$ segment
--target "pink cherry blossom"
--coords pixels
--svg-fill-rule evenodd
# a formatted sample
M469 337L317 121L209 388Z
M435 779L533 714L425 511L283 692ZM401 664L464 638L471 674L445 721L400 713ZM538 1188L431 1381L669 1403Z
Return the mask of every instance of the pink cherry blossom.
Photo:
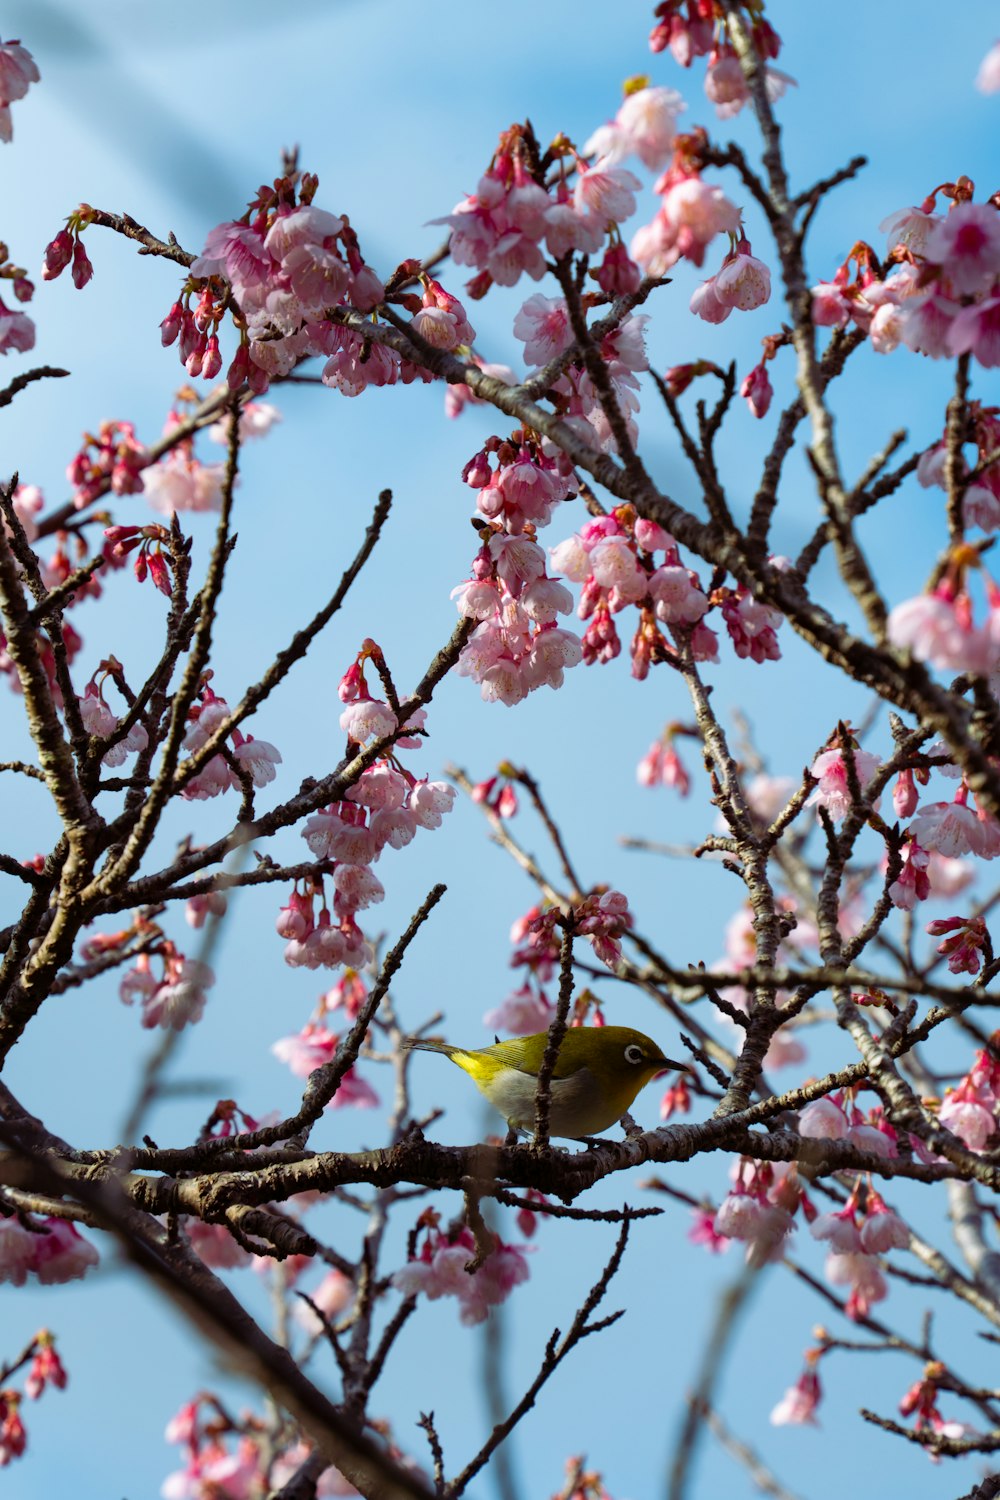
M909 831L912 838L923 848L951 858L971 853L981 854L983 849L982 829L974 811L967 806L960 792L959 798L951 802L937 802L924 805L910 825Z
M818 1376L814 1368L806 1367L794 1386L790 1387L772 1410L769 1419L772 1425L818 1425L815 1414L821 1399L821 1388Z
M31 83L40 81L39 70L31 54L18 40L13 39L6 42L0 42L0 141L10 142L12 138L12 127L9 105L25 96Z
M94 1246L67 1220L50 1217L40 1221L46 1233L35 1237L36 1243L33 1268L39 1282L46 1285L59 1284L82 1278L91 1267L98 1264L99 1256Z
M842 1139L847 1135L849 1123L843 1111L833 1099L825 1097L811 1102L799 1113L799 1133L805 1137L824 1139Z
M922 254L928 262L939 267L956 295L976 294L988 290L1000 271L1000 213L990 204L966 202L955 204L945 218L936 224L927 237Z
M945 332L945 343L947 352L954 355L970 352L980 364L987 368L1000 368L1000 296L994 295L981 302L957 310Z
M323 1278L316 1289L310 1293L310 1300L329 1321L333 1322L352 1305L355 1294L354 1282L340 1270L332 1267ZM323 1331L323 1324L312 1307L299 1297L296 1301L295 1318L312 1337L319 1337Z
M514 336L525 343L524 357L527 364L540 366L545 364L574 341L565 300L561 298L547 298L541 294L534 294L523 305L515 317L513 325Z
M819 783L806 804L824 806L834 820L841 820L850 811L852 804L843 749L838 748L824 751L817 756L809 770ZM862 795L881 762L881 756L856 748L851 751L856 776Z
M397 718L387 704L375 699L362 699L346 705L340 716L340 727L356 744L363 744L372 739L380 739L390 734L397 726Z
M979 91L986 94L1000 91L1000 41L998 41L983 58L976 76L976 86Z
M857 1319L866 1315L872 1304L884 1300L888 1293L888 1287L883 1273L875 1257L862 1252L844 1254L833 1251L827 1258L825 1269L826 1279L836 1286L847 1286L851 1288L845 1311L848 1317Z
M722 304L743 310L753 310L763 305L770 299L770 272L766 264L752 255L749 242L743 238L732 253L727 257L715 278L715 295Z
M483 1025L490 1032L506 1031L514 1035L531 1035L547 1029L552 1019L553 1013L551 1005L541 990L536 990L527 982L506 997L499 1006L485 1013L483 1017Z
M636 208L635 193L642 186L637 177L625 168L612 165L607 160L599 159L589 166L580 162L574 194L574 203L578 212L592 213L606 224L622 222L633 214Z

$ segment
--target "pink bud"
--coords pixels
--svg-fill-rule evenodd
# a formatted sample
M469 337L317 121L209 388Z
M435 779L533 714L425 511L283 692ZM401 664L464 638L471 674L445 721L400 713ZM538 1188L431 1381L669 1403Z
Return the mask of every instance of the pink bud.
M46 247L44 254L42 275L44 280L56 279L69 263L73 255L73 239L67 229L62 229Z
M202 363L201 374L204 379L212 379L220 372L222 363L217 334L213 334L209 337Z
M72 278L76 289L82 289L93 277L93 266L85 249L82 239L77 238L73 251L72 262Z
M148 557L149 574L156 588L170 598L172 590L166 560L160 552L149 552Z
M906 769L900 773L893 791L893 803L896 814L900 818L910 818L916 810L918 803L918 794L914 779L912 770Z
M173 344L176 340L183 324L185 314L184 309L179 301L175 301L167 315L160 323L161 341L164 347Z

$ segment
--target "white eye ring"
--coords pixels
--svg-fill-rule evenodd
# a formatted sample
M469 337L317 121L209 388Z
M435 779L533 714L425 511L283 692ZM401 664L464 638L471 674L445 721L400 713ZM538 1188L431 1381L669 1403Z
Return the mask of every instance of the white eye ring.
M643 1053L641 1047L636 1044L628 1044L624 1051L624 1058L629 1064L636 1065L643 1061Z

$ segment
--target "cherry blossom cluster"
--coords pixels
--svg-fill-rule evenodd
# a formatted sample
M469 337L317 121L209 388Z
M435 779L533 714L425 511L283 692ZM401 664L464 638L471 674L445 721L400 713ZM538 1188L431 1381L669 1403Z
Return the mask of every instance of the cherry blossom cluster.
M518 810L518 799L514 784L509 778L505 763L499 766L496 774L474 785L471 795L471 801L487 808L501 819L509 819L515 816Z
M557 972L560 956L560 940L554 925L542 921L542 908L535 905L513 923L509 938L514 947L510 960L511 967L525 969L525 981L504 999L499 1006L486 1012L483 1018L483 1025L490 1031L506 1031L516 1035L531 1035L548 1028L555 1013L544 988Z
M939 1110L939 1120L972 1151L980 1152L986 1149L995 1136L1000 1118L1000 1064L990 1050L983 1049L976 1053L971 1067L956 1087L946 1093ZM991 1049L996 1049L1000 1041L1000 1034L991 1037Z
M221 509L225 464L220 462L206 464L195 456L193 436L176 443L160 461L147 465L142 474L142 486L151 507L168 516L186 511L199 512L217 512ZM164 436L169 437L182 420L176 411L170 411L164 430Z
M367 996L367 986L362 975L352 968L347 968L330 989L321 996L313 1016L299 1032L279 1039L271 1047L272 1054L288 1066L295 1077L306 1078L316 1069L334 1060L342 1034L331 1029L326 1020L335 1011L342 1010L349 1021L354 1019ZM353 1066L342 1076L337 1091L326 1107L334 1109L347 1106L372 1107L379 1103L378 1094Z
M471 577L451 591L460 615L478 622L462 651L455 671L478 682L483 700L514 705L542 686L561 687L565 670L579 664L583 654L579 638L556 624L558 616L572 609L572 594L560 581L547 575L544 551L533 538L533 526L520 535L509 535L498 524L482 528L482 546L473 560Z
M967 672L988 677L995 688L1000 680L1000 588L987 571L975 546L964 542L951 548L940 576L930 590L900 603L891 610L887 623L888 637L893 646L946 673ZM1000 522L1000 471L992 464L982 476L984 482L968 485L963 502L963 519L966 525L977 525L991 533ZM987 613L981 625L976 623L974 602L969 589L970 575L979 572L986 597ZM933 473L932 465L926 465L923 474Z
M646 314L631 314L602 338L599 348L607 382L631 443L635 444L639 435L635 415L639 407L638 374L650 368L645 343ZM618 452L618 444L597 389L581 354L575 360L564 359L562 371L546 385L546 394L563 420L589 447L607 452ZM551 361L564 355L575 340L566 300L535 294L524 303L513 323L514 336L524 343L526 364L537 367L530 374L535 375ZM557 449L553 451L563 474L572 475L567 460ZM575 483L568 483L559 499L575 492ZM548 524L547 512L537 520L540 525Z
M750 242L741 234L731 234L731 247L719 271L697 287L690 301L690 310L704 321L713 324L723 323L734 310L753 310L765 304L770 299L770 272L765 263L753 256ZM766 401L758 382L757 401ZM749 389L741 393L749 397Z
M407 1298L423 1293L431 1301L450 1295L458 1300L460 1322L470 1327L485 1321L491 1308L500 1305L515 1287L529 1278L529 1268L524 1246L506 1245L500 1238L480 1266L471 1272L467 1268L476 1256L477 1248L472 1232L465 1227L445 1232L438 1227L439 1217L432 1209L421 1215L422 1238L416 1253L392 1278L393 1285Z
M40 81L39 70L30 52L16 38L0 43L0 142L9 143L12 138L11 104L25 97L31 84Z
M968 445L976 448L976 460L971 472L962 447L954 456L954 477L962 487L962 520L966 529L975 526L990 535L1000 527L1000 459L995 457L1000 451L1000 408L984 406L979 400L968 403ZM939 487L948 490L950 465L946 433L939 442L925 451L918 462L917 477L923 488ZM965 554L959 552L952 564L952 572L957 572ZM975 566L975 559L968 559L967 566Z
M610 513L587 522L581 531L550 550L551 564L569 579L583 585L577 613L589 622L583 638L583 659L587 664L610 661L620 654L621 644L613 616L632 604L641 614L630 648L633 677L643 680L653 663L677 656L678 631L683 632L694 660L718 662L718 635L703 620L710 608L718 607L737 656L761 662L781 657L776 633L781 617L775 610L755 600L745 587L718 587L708 596L702 589L697 574L683 565L675 540L656 524L637 516L631 507L623 504ZM655 552L664 551L664 561L657 566ZM672 640L660 628L666 625Z
M22 1287L30 1275L43 1285L59 1284L82 1278L88 1269L99 1261L98 1252L69 1220L25 1214L0 1219L0 1281Z
M690 792L690 778L676 750L675 738L681 726L675 723L666 727L660 739L653 742L638 764L636 774L639 785L646 787L662 785L675 788L683 798Z
M36 331L34 321L25 313L8 307L0 297L0 355L12 352L26 352L35 346ZM35 289L25 270L10 260L7 246L0 242L0 282L9 281L15 300L23 304L31 301ZM2 60L3 44L0 44L0 73L2 73Z
M108 705L104 695L106 683L120 676L121 669L115 658L102 662L85 687L84 694L78 697L81 721L88 733L100 739L111 739L118 729L120 718ZM112 743L102 757L102 764L111 767L122 766L128 755L145 750L148 745L148 734L143 725L137 720L123 736Z
M215 983L214 971L202 961L186 957L171 940L164 938L136 956L135 964L123 975L119 985L119 997L126 1006L140 1001L142 1027L149 1029L156 1027L177 1031L202 1019L208 991ZM106 950L122 938L122 933L111 938L90 940L85 949L87 957Z
M4 1467L14 1459L22 1456L26 1450L28 1436L21 1413L22 1399L36 1400L48 1389L65 1389L68 1377L56 1348L54 1335L47 1329L41 1329L15 1369L30 1358L30 1366L25 1380L23 1393L12 1386L0 1389L0 1467Z
M727 119L736 115L751 98L739 59L728 33L728 17L717 0L661 0L654 12L656 20L648 41L654 54L669 49L679 66L689 68L696 57L706 56L708 60L704 85L706 96L714 104L718 118ZM763 68L768 97L773 102L782 96L793 79L769 65L780 53L781 39L763 15L763 5L757 0L746 0L744 6L750 41Z
M294 1476L313 1450L303 1439L286 1436L276 1444L269 1424L249 1411L234 1419L215 1395L205 1391L183 1405L166 1426L165 1441L181 1446L184 1466L167 1476L159 1493L167 1500L198 1500L210 1496L223 1500L252 1500L255 1496L279 1492ZM314 1485L318 1497L355 1496L359 1494L334 1465L322 1470ZM368 1425L386 1441L388 1454L412 1469L413 1465L391 1441L387 1424L373 1422Z
M456 264L474 267L478 273L466 287L471 297L482 298L492 285L513 286L523 274L540 281L548 268L543 246L556 262L572 252L595 255L612 231L612 248L618 245L617 225L635 212L639 181L631 172L601 157L589 165L564 136L557 137L545 160L556 159L559 169L550 185L546 185L535 142L526 127L514 125L501 136L493 162L478 182L476 192L459 202L452 213L431 222L447 225L451 232L450 253ZM616 249L604 274L615 291L622 277L634 287L638 280ZM672 134L671 109L668 105L661 128ZM575 169L576 181L570 186L570 173Z
M148 451L136 438L134 424L123 421L104 421L96 434L84 433L81 447L71 461L67 469L67 477L73 488L73 502L77 509L83 509L108 491L120 495L140 492L143 487L142 471L150 461Z
M822 1399L822 1388L817 1369L819 1360L825 1351L823 1346L819 1345L806 1351L803 1371L794 1385L789 1388L770 1413L770 1422L774 1425L818 1425L815 1414Z
M899 1410L902 1417L914 1417L914 1431L928 1431L947 1438L967 1438L979 1435L972 1426L960 1421L946 1420L941 1413L937 1404L940 1385L947 1373L944 1365L937 1361L930 1361L925 1367L922 1377L909 1388L899 1403Z
M719 1238L744 1242L748 1264L760 1266L783 1256L787 1239L795 1229L795 1215L800 1208L813 1237L830 1245L824 1274L831 1285L849 1287L846 1315L855 1319L865 1316L872 1304L888 1296L888 1287L878 1257L891 1249L909 1246L909 1229L885 1203L869 1180L858 1177L844 1208L821 1215L800 1182L796 1165L755 1162L743 1157L732 1168L733 1185L714 1215L699 1209L690 1238L717 1253L723 1247ZM849 1140L863 1150L886 1156L897 1155L896 1134L876 1106L865 1118L846 1091L811 1102L799 1114L799 1133L805 1137Z
M212 755L200 771L186 782L181 795L188 800L205 800L241 786L241 773L249 778L254 787L260 789L276 779L276 767L282 760L280 752L269 742L246 735L237 727L230 732L229 743ZM202 750L217 729L229 718L231 711L227 701L216 695L207 680L188 714L189 726L183 741L183 748L193 756Z
M846 327L851 321L867 336L876 352L889 354L901 345L934 358L951 358L968 353L987 369L1000 365L1000 217L995 197L979 204L973 201L974 184L965 176L939 185L917 206L907 207L889 216L880 226L890 243L885 272L867 243L857 242L831 280L813 286L813 320L818 326ZM945 214L935 212L938 195L951 204Z

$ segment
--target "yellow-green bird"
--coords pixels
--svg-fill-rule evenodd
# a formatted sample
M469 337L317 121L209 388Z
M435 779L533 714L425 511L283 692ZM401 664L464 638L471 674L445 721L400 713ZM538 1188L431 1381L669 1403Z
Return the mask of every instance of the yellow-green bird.
M563 1037L552 1076L550 1090L549 1129L551 1135L578 1139L598 1135L626 1114L640 1090L658 1074L670 1069L688 1070L687 1064L669 1060L648 1036L632 1028L617 1026L570 1027ZM442 1053L471 1077L479 1089L513 1129L533 1131L538 1078L549 1035L543 1032L468 1050L441 1041L410 1039L404 1044L407 1048Z

